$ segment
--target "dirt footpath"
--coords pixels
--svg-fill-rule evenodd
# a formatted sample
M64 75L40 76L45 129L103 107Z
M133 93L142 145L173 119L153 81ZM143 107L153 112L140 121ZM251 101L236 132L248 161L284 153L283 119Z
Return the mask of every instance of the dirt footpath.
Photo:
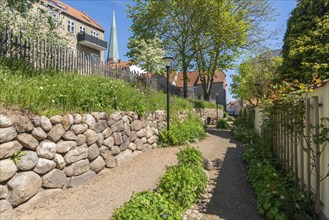
M155 188L158 179L162 174L163 176L166 166L176 165L177 161L175 153L179 151L178 147L171 148L157 149L145 153L124 165L116 168L103 170L99 175L86 184L65 191L59 190L52 191L48 198L35 201L30 201L17 208L15 212L15 219L47 219L51 220L60 219L109 219L115 209L121 206L130 199L133 193ZM251 220L263 219L257 213L256 208L257 206L255 196L251 188L246 179L246 170L244 165L241 160L241 156L244 149L237 147L237 143L231 137L228 131L219 131L210 129L207 138L199 143L193 145L199 146L204 156L216 162L219 169L209 172L219 172L219 176L215 182L213 195L206 211L203 219L214 220L218 219L237 220L253 219Z

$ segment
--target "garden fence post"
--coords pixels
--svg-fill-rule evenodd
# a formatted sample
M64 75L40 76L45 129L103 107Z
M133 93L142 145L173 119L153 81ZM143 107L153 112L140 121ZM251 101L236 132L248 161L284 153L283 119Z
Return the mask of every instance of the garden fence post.
M317 215L320 211L320 154L321 156L320 150L320 146L318 140L315 144L315 169L316 173L315 198L315 211ZM311 98L313 98L314 118L315 133L315 137L319 137L319 103L318 96L315 96Z
M310 123L310 98L307 98L306 107L306 127L307 151L307 156L308 154L307 161L307 182L308 196L310 199L311 195L311 152L311 140Z

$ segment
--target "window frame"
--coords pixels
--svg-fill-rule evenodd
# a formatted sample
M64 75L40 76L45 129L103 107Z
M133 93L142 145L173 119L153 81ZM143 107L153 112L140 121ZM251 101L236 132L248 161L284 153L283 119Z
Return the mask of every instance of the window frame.
M70 33L74 34L75 32L75 21L74 21L70 19L68 19L67 26L67 32Z

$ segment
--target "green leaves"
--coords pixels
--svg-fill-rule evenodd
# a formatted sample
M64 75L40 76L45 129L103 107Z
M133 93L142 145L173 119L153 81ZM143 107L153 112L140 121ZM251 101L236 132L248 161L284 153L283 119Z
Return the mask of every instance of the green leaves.
M270 147L266 142L255 135L254 138L248 138L248 134L254 135L254 131L251 129L240 125L236 127L235 134L239 134L243 141L248 141L249 145L243 156L243 160L248 164L248 180L256 192L258 203L258 210L260 214L265 215L268 220L292 220L311 219L311 204L302 193L291 184L289 175L285 174L284 171L275 169L280 166L272 155Z
M191 147L186 147L178 153L177 153L179 164L168 168L165 173L160 179L159 185L156 192L146 191L137 193L122 207L116 210L112 220L119 220L138 219L145 220L159 220L163 219L174 220L179 220L183 218L183 211L195 203L198 197L204 190L207 184L207 177L202 168L202 157L199 149Z
M284 59L280 75L281 79L285 79L292 80L297 79L301 82L306 83L310 83L314 74L317 78L326 79L329 77L329 67L327 54L329 53L329 9L328 0L319 1L317 0L310 0L308 1L300 1L292 12L288 22L288 27L285 34L282 55Z

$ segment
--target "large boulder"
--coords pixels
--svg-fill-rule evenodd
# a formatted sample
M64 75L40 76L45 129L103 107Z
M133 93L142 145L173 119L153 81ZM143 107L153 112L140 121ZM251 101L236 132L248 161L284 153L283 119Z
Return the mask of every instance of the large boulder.
M100 151L97 145L96 144L92 144L94 145L89 146L88 151L88 159L91 161L95 159L100 155Z
M137 137L139 137L140 138L145 137L146 133L146 129L142 129L137 132Z
M37 148L37 152L38 156L44 158L49 159L53 159L56 153L57 149L57 145L55 143L48 141L43 141L45 142L41 142L39 146Z
M27 172L24 172L16 174L8 183L9 194L8 199L11 205L16 206L26 201L36 194L39 190L41 186L42 182L40 176L35 173L31 171Z
M117 155L121 152L119 147L117 146L113 146L111 149L111 154L115 156L116 155Z
M130 138L125 135L123 135L122 140L122 144L120 146L120 150L122 151L126 150L129 146L130 142L129 139Z
M88 157L88 148L86 144L79 146L65 154L64 159L66 163L70 164L86 158Z
M32 170L37 164L38 160L38 156L37 156L36 152L32 151L22 151L22 155L19 160L17 164L17 168L22 171Z
M124 122L121 120L116 122L111 126L113 132L119 132L124 130L125 128Z
M77 124L72 126L71 125L71 129L76 135L81 134L87 130L88 129L88 125L84 124Z
M107 127L102 133L104 137L104 139L106 139L111 136L112 132L113 132L111 128L109 127Z
M63 124L55 124L57 125L53 126L48 134L48 139L54 142L58 142L63 136L65 134L65 130L62 125Z
M105 167L110 168L112 168L116 166L116 162L115 158L112 154L111 152L107 147L103 146L100 149L100 153L105 162Z
M17 139L24 147L29 149L34 150L36 149L39 143L38 140L31 135L26 133L22 133L17 136Z
M114 145L114 138L112 137L108 137L110 138L105 139L103 143L103 145L107 146L110 150Z
M103 158L100 156L98 156L95 160L90 163L90 169L95 172L97 173L102 170L105 166L105 162Z
M139 120L136 120L131 123L133 130L138 131L142 129L143 127L143 122Z
M36 166L33 171L39 174L44 174L52 170L56 167L56 163L52 160L48 160L43 158L39 158Z
M130 139L131 143L132 142L136 140L137 138L137 132L135 131L131 131L130 136L129 135Z
M64 172L60 170L56 169L53 170L46 174L42 177L42 186L48 188L62 188L66 182L66 176Z
M94 127L94 131L98 133L103 132L108 126L108 124L106 120L100 120L100 121L96 123Z
M8 220L12 219L13 215L13 209L10 203L6 200L0 200L0 219L7 220L8 218Z
M154 135L150 137L147 141L148 143L152 145L153 144L157 142L158 138L158 137Z
M83 123L87 124L90 129L93 129L95 125L96 122L94 117L90 114L84 114L83 117Z
M79 114L75 114L73 115L74 119L74 124L78 124L82 123L82 116Z
M56 154L54 160L55 164L56 162L56 167L57 169L61 169L62 170L66 165L64 158L63 159L62 155L58 154Z
M4 115L0 115L0 128L4 128L11 127L13 125L13 121L8 117Z
M63 137L65 140L76 141L77 140L77 136L71 131L67 131L63 136Z
M17 168L15 164L12 160L8 159L4 159L6 160L0 160L0 183L5 181L13 177L17 170Z
M38 140L41 141L47 138L47 134L45 132L41 127L38 127L34 128L32 132L32 136Z
M101 120L103 120L107 118L107 116L105 112L92 112L91 115L95 118L97 122Z
M120 132L114 132L113 135L115 145L119 145L118 146L122 144L123 142L122 136Z
M59 115L54 115L56 116L52 116L50 119L50 121L53 125L58 124L63 122L63 117Z
M92 145L92 144L96 143L97 139L97 133L94 131L90 129L87 129L86 133L85 131L84 134L86 137L86 141L88 146Z
M118 112L113 114L110 116L110 120L111 119L115 122L119 121L122 117L120 112Z
M145 136L147 139L150 138L153 134L153 132L152 128L148 127L146 128L146 132Z
M58 143L57 144L57 151L55 152L60 153L65 153L69 151L73 148L75 148L77 144L76 143L75 141L62 141Z
M41 128L45 131L50 131L52 127L52 125L50 121L47 117L43 116L41 116L40 119L40 124ZM39 124L35 125L35 126L39 126L37 125Z
M143 143L141 139L136 139L134 142L135 146L136 144L136 149L138 150L142 150L143 148Z
M76 139L77 146L78 146L82 145L86 143L86 136L82 134L78 134L80 135L77 135L77 141Z
M62 121L64 129L67 130L74 124L74 117L70 114L66 115L63 117L63 123Z
M67 178L67 179L66 183L65 188L70 188L75 187L79 185L84 184L88 181L97 176L95 172L90 170L91 171L89 171L78 176L74 176Z
M0 199L5 199L8 195L8 189L6 185L0 185Z
M16 129L13 127L8 127L6 128L0 128L0 144L3 143L11 141L15 139L17 135Z
M10 141L12 142L8 142L1 144L0 145L0 159L6 158L10 157L16 153L18 153L23 147L19 142L15 141Z
M22 132L30 133L34 128L33 124L32 123L29 118L30 117L25 116L21 116L17 115L14 120L14 127L18 133L24 133Z
M77 162L72 164L69 166L64 168L64 173L65 171L66 176L70 177L71 176L77 176L89 171L90 169L90 164L88 160L86 158L85 160L81 160Z
M116 158L116 162L118 166L120 166L126 162L131 160L133 158L132 155L132 151L129 149L126 150L122 152L118 155L114 158Z

